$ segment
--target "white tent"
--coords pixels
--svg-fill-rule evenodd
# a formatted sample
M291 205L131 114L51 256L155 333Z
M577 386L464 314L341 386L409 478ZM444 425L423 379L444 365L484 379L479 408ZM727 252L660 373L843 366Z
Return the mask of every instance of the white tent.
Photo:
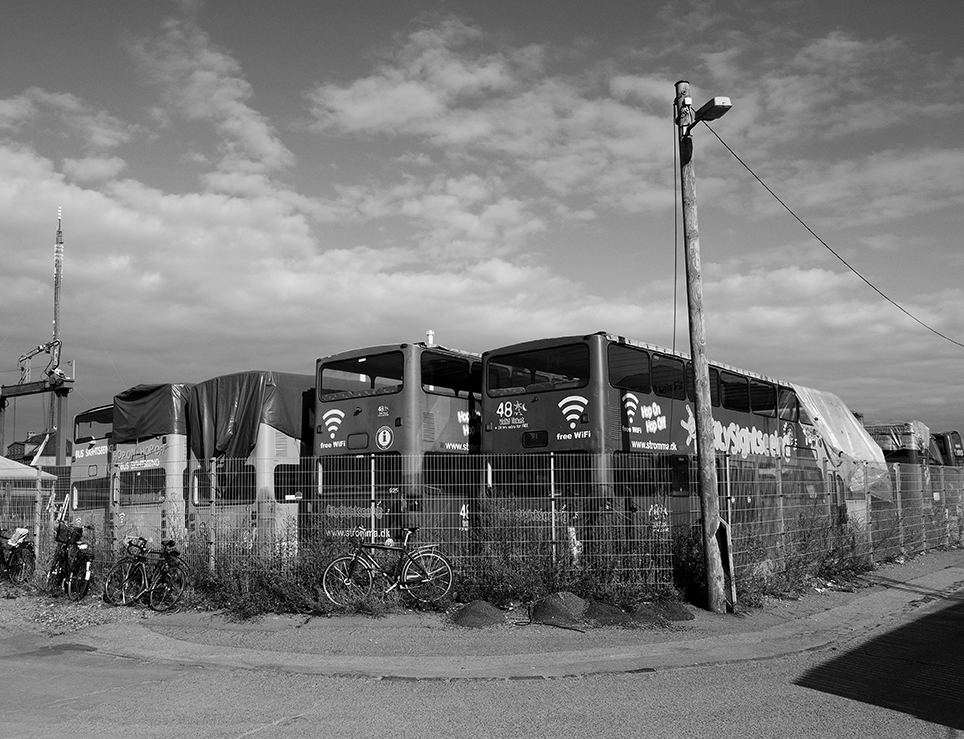
M38 479L48 481L56 480L56 476L33 467L22 464L5 457L0 457L0 481L11 480L36 480Z

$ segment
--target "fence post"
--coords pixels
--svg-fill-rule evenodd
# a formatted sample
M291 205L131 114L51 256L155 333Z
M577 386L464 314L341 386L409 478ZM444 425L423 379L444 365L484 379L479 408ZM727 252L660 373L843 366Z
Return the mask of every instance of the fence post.
M36 481L34 503L34 512L32 530L33 539L35 543L35 547L39 544L40 524L42 509L42 496L43 490L42 481L39 468L38 468Z
M902 500L902 479L900 463L894 463L892 467L894 482L895 499L897 510L898 537L900 552L902 556L906 554L905 537Z
M4 485L3 506L0 515L0 522L6 524L9 517L10 508L10 504L12 496L12 483L8 482Z
M777 542L781 568L785 571L786 565L785 559L786 555L786 532L785 509L783 478L783 457L778 458L776 474L777 514Z
M865 461L863 464L863 480L864 496L866 512L866 535L867 539L868 553L871 564L874 562L874 545L873 526L872 497L870 492L869 475L869 463Z

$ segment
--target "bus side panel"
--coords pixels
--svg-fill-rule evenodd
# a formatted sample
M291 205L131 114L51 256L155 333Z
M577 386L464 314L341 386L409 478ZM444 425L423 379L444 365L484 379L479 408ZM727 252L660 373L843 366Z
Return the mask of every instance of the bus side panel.
M160 437L143 439L136 442L118 444L114 452L112 483L114 496L118 502L117 536L120 540L141 536L153 544L172 538L179 540L185 535L185 501L184 484L188 453L187 437L182 434L166 434Z
M106 540L111 537L110 516L110 469L111 457L107 439L99 439L75 446L70 471L70 498L67 519L77 526L94 527L84 535L94 540ZM55 501L59 505L64 501Z

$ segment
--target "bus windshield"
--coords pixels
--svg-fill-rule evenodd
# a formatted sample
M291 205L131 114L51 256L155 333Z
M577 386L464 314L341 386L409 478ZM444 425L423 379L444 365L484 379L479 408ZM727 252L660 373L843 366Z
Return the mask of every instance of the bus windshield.
M495 397L524 393L534 393L582 387L588 385L590 374L590 354L588 344L569 344L544 347L527 351L493 355L488 359L486 385L490 396Z
M113 418L113 405L102 408L93 409L77 415L75 418L74 443L84 443L92 440L108 438L111 434Z
M359 397L400 392L404 383L404 355L399 351L387 353L335 360L322 365L318 376L318 393L321 401L331 401L354 397Z

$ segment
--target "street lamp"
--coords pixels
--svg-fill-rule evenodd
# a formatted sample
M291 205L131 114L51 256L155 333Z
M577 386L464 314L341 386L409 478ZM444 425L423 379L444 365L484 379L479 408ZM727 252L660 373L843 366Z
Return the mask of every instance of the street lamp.
M686 254L687 295L692 363L696 398L696 444L699 473L699 490L701 505L701 523L708 606L710 610L719 613L725 612L724 573L720 547L717 535L720 526L718 482L715 460L715 437L712 411L702 298L702 290L693 153L692 130L698 122L718 119L732 107L729 98L715 97L694 112L687 81L678 81L676 85L675 109L679 138L683 224Z

